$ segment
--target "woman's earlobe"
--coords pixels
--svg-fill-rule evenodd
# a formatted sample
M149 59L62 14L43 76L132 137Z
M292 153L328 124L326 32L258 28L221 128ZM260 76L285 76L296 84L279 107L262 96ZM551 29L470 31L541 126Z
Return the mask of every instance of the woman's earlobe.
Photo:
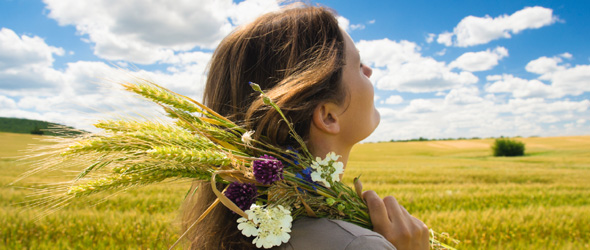
M337 107L335 104L329 103L324 103L326 104L321 104L316 107L313 114L312 118L312 122L315 127L324 132L330 134L338 134L340 131L340 126L338 117L335 112Z

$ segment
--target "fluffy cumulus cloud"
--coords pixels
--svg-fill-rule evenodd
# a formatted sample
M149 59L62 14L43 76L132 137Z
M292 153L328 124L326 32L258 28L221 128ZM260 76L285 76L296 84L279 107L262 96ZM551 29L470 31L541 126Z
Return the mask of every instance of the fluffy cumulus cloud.
M199 52L191 52L179 53L165 58L166 62L173 65L167 71L125 70L98 61L80 61L67 63L63 70L55 70L53 66L54 56L63 54L63 49L50 46L38 37L18 36L10 29L2 29L0 33L0 50L8 49L0 54L0 65L5 65L0 70L0 114L4 117L15 117L44 120L73 126L84 129L92 129L91 124L97 119L104 118L109 112L126 113L130 115L145 114L157 115L153 106L142 104L139 98L132 98L115 83L131 80L136 77L147 79L195 99L201 99L204 83L206 66L211 57L211 53Z
M590 65L578 65L572 66L568 63L564 63L563 59L569 59L573 56L567 52L554 57L541 57L531 61L526 65L525 69L530 72L539 75L539 78L530 80L517 77L509 74L499 75L492 75L487 77L488 83L485 88L489 93L510 93L513 97L520 98L530 98L534 97L545 98L560 98L568 95L577 96L590 91Z
M12 29L2 28L0 31L0 81L2 84L2 89L40 88L47 88L54 87L54 82L58 81L60 77L58 72L53 69L54 56L61 56L65 53L63 49L47 45L43 39L37 36L17 35Z
M544 56L537 59L531 61L526 65L525 69L530 72L543 75L546 74L550 74L555 72L564 70L567 67L564 65L558 65L563 62L562 58L558 57L553 57L551 58ZM570 55L571 56L568 52L566 55Z
M428 33L430 34L427 34L425 39L427 43L431 43L433 42L435 37L436 37L436 34L432 33Z
M449 32L444 32L440 34L439 33L437 40L438 43L443 44L447 46L452 46L453 42L452 43L453 37L453 33Z
M32 37L25 35L18 36L13 30L6 28L0 28L0 70L5 70L30 66L51 66L54 60L53 55L57 55L61 56L65 53L63 49L47 45L42 38L35 36Z
M16 108L16 102L12 99L5 96L0 95L0 110L7 110Z
M351 24L349 19L348 19L345 17L341 16L337 16L338 23L341 28L348 32L350 32L356 30L362 30L366 28L366 25L361 23L355 24ZM375 22L375 20L371 20L366 23L368 24L374 24Z
M60 88L56 88L40 93L32 94L31 90L11 91L0 89L0 110L3 116L8 116L32 119L37 119L66 124L79 128L91 130L91 125L95 120L110 116L110 114L118 114L113 118L121 118L121 115L137 116L139 114L160 117L158 106L147 105L139 98L134 98L131 94L124 92L117 83L140 78L152 81L172 90L198 100L202 98L205 65L196 64L181 68L176 72L159 72L140 70L133 71L120 69L101 62L78 61L73 63L69 63L65 69L59 73L61 77Z
M475 86L451 90L443 99L416 99L409 101L405 107L399 108L393 108L379 107L382 119L378 129L365 141L380 141L394 139L409 139L421 137L430 138L487 137L507 136L564 135L586 134L588 129L588 123L584 117L590 116L590 100L575 101L565 100L550 100L542 98L500 98L491 94L482 93Z
M470 86L472 87L463 87L451 90L445 97L445 104L453 104L458 105L478 103L483 101L483 99L480 95L478 87Z
M417 114L426 113L430 113L435 111L440 110L440 105L442 101L443 100L437 99L415 99L410 101L408 106L406 106L403 110L403 112L410 114L414 114L419 113Z
M569 68L549 74L545 74L540 77L540 79L546 79L551 82L553 86L557 88L567 94L574 95L580 95L586 92L590 92L590 65L577 65L577 66Z
M383 100L378 108L383 118L378 128L366 141L380 141L394 139L409 139L421 137L438 138L516 136L557 136L586 134L590 126L586 119L590 116L590 100L584 98L573 100L564 97L584 94L590 91L590 65L570 65L567 61L574 57L569 52L552 57L541 57L531 61L525 66L526 70L537 75L535 79L527 79L509 74L487 75L485 84L481 85L470 84L453 86L445 90L436 92L435 97L410 99L403 96L404 101L397 103L397 109L387 105ZM506 53L499 49L483 51L490 54L495 53L499 58ZM409 53L405 58L419 58L415 54ZM401 98L392 95L391 102ZM452 65L457 67L458 58Z
M122 2L103 0L104 1L45 0L48 16L54 19L61 25L74 25L80 34L87 35L88 39L94 46L94 54L107 60L123 60L143 64L149 64L157 62L171 56L177 51L186 51L196 48L212 48L237 25L248 21L264 12L278 9L277 1L270 0L247 0L237 4L230 0L210 1L205 0L189 1L176 1L172 2L153 0L134 0Z
M529 80L521 78L508 74L502 75L492 75L487 77L487 80L492 82L485 86L486 92L493 93L510 93L517 98L531 98L535 97L544 98L558 98L563 96L562 92L552 86L535 79Z
M399 95L393 95L389 97L383 102L386 104L399 104L403 102L403 97Z
M474 52L467 52L460 56L454 61L448 65L452 68L458 68L463 70L473 72L490 70L499 63L497 62L508 55L508 51L506 48L499 46L493 50L487 49L486 51Z
M526 65L525 69L530 72L540 75L538 79L550 82L552 87L563 96L564 95L579 95L590 91L590 65L580 65L572 66L567 63L563 63L563 58L568 59L572 58L572 55L568 53L563 53L561 55L549 58L550 57L541 57L531 61Z
M91 2L46 0L48 17L55 19L61 25L73 25L82 39L89 42L99 59L115 60L120 67L136 64L149 64L150 70L138 69L124 70L103 61L75 61L64 64L59 70L54 68L54 60L64 54L64 49L48 44L39 36L18 34L7 28L0 29L0 115L45 120L69 125L88 130L93 122L112 113L114 118L121 118L120 114L158 116L159 109L127 94L115 83L141 77L198 100L201 99L206 75L206 67L212 55L209 50L235 26L249 21L261 13L278 8L275 0L248 0L237 3L230 0L210 1L199 0L170 3L152 0L144 1L135 0L120 2L105 0ZM551 57L543 57L530 61L525 69L534 75L533 79L507 74L488 75L483 83L472 72L490 70L508 55L508 50L503 47L465 53L451 62L441 61L422 54L421 49L415 42L382 40L360 41L357 45L365 63L374 68L372 79L381 98L376 103L383 121L368 141L417 138L468 137L584 134L590 129L590 100L579 98L568 99L563 97L585 94L590 91L590 65L570 65L573 54L565 53ZM453 31L436 35L427 33L426 42L431 43L435 41L450 46L470 46L519 33L523 30L549 25L556 20L549 8L533 7L499 17L465 17ZM338 17L340 25L351 32L374 23L352 24L345 17ZM437 54L441 55L454 52L448 47ZM396 95L386 94L383 90L395 90Z
M380 39L382 40L361 41L357 44L364 61L374 68L372 79L376 84L377 88L387 90L394 90L417 93L422 92L433 92L451 89L455 87L477 83L478 78L470 72L465 71L457 72L452 71L452 68L444 62L437 61L430 57L425 57L421 55L419 46L415 43L408 41L402 41L398 42L387 39Z
M502 38L510 38L513 34L517 34L526 29L537 29L554 23L558 18L552 14L554 10L538 6L533 7L527 7L510 15L502 15L494 18L489 16L482 17L468 16L462 19L453 30L453 32L444 32L438 35L437 42L448 46L455 45L453 46L465 47L488 43L490 41Z
M84 129L90 129L93 122L112 112L132 115L143 114L152 114L159 108L143 104L140 98L132 98L115 83L132 80L137 77L146 79L198 100L202 98L207 65L211 57L211 52L195 51L200 48L212 48L229 32L236 26L250 21L261 14L279 8L275 0L248 0L235 3L231 0L213 1L184 1L171 3L160 1L95 1L91 2L46 0L47 17L55 19L60 25L73 25L82 39L93 45L94 54L103 59L116 60L120 68L100 61L78 61L66 63L63 69L58 70L53 67L54 57L64 55L64 49L49 45L43 39L36 36L19 35L7 28L0 29L0 112L3 116L45 120L69 125ZM134 63L145 64L157 63L166 65L158 70L124 69Z

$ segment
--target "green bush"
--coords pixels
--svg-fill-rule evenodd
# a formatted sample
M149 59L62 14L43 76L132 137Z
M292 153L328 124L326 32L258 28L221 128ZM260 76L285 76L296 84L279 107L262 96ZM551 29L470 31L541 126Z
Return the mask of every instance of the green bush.
M44 134L44 130L43 132L38 126L34 126L36 127L30 131L31 134L36 135L42 135Z
M519 141L509 139L505 138L499 138L501 139L496 139L494 145L492 145L492 149L494 157L495 156L523 156L524 154L525 148L525 144Z

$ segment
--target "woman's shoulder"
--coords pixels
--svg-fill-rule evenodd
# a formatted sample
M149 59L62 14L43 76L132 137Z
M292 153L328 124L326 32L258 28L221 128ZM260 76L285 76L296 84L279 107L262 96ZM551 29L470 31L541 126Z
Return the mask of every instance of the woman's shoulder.
M306 249L332 249L336 250L367 249L395 249L395 247L382 236L375 232L341 220L334 220L323 218L310 218L304 217L294 222L292 227L291 238L289 242L273 249L289 250Z

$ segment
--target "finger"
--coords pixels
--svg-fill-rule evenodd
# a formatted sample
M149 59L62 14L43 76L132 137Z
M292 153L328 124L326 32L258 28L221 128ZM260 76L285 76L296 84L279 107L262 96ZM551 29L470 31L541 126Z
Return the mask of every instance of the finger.
M384 203L378 195L374 191L370 190L362 193L364 199L365 199L369 212L370 218L374 228L380 229L384 229L389 228L389 223L390 223L386 208Z
M405 208L405 206L404 208L401 204L399 205L401 212L402 210L402 213L408 216L412 216L411 215Z
M424 231L428 232L429 230L427 225L419 219L414 217L412 217L416 223L416 225L417 225L424 229Z
M408 222L413 224L414 225L419 229L417 230L422 230L422 232L428 232L426 224L417 218L413 216L401 205L399 205L402 212L405 215L408 220ZM424 229L426 230L423 230Z
M403 217L405 217L405 215L402 209L404 209L403 208L394 197L390 196L388 196L383 199L383 201L387 210L390 221L394 222L398 222L403 221Z

